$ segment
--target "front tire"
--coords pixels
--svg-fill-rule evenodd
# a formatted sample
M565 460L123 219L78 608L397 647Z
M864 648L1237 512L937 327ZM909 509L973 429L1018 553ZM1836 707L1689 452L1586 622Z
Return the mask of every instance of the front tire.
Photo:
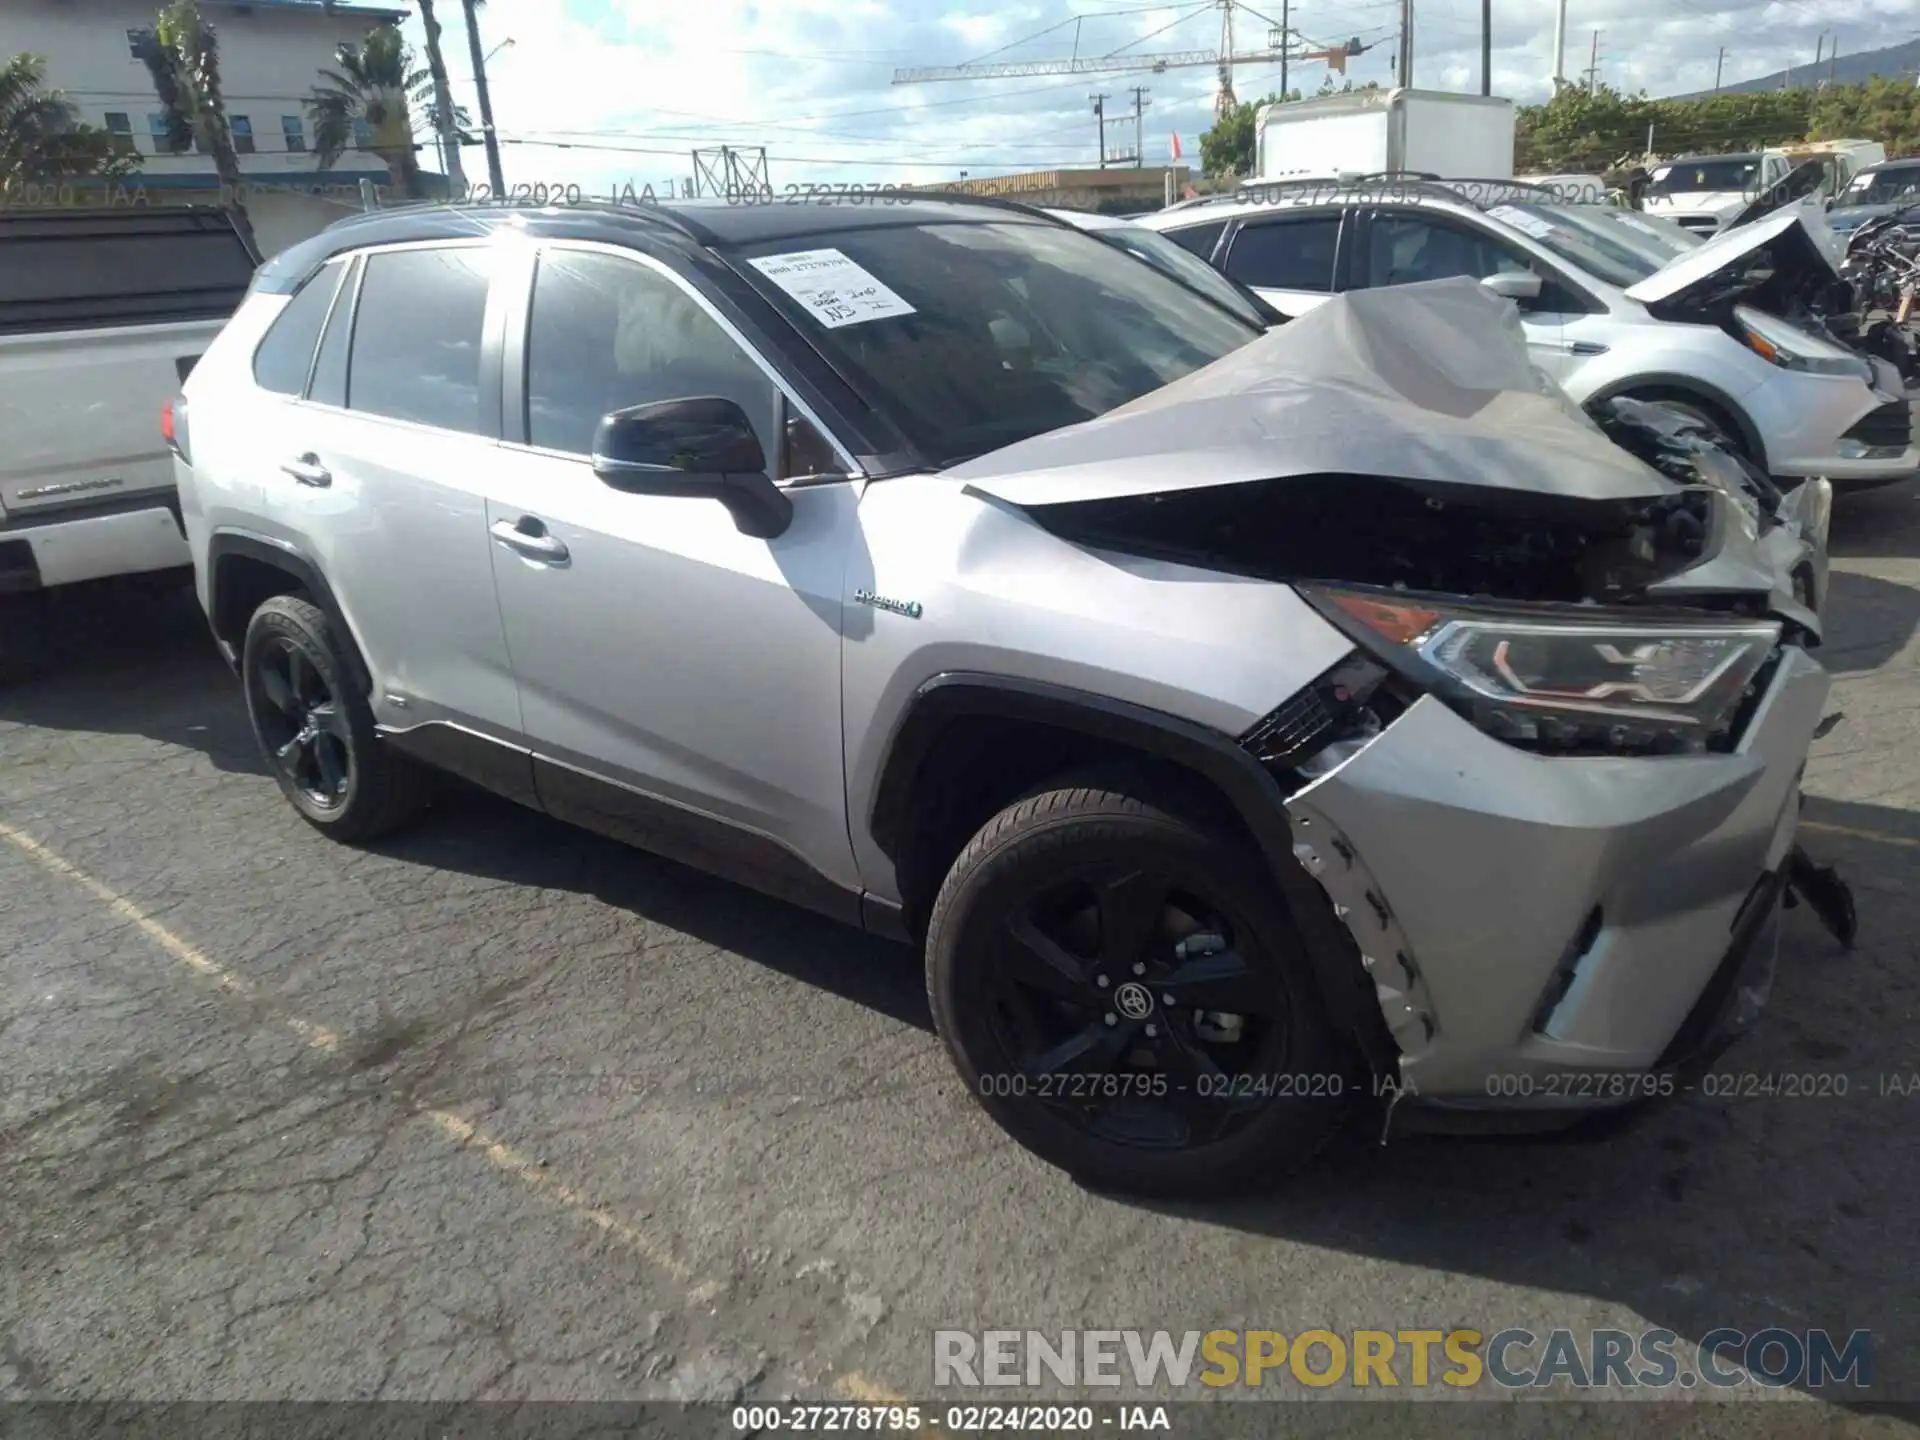
M927 985L936 1026L971 1093L1018 1143L1093 1188L1200 1199L1244 1189L1308 1164L1337 1132L1360 1082L1325 1016L1302 940L1260 858L1186 797L1130 777L1110 777L1105 783L1061 784L1018 800L986 823L957 858L932 908L927 937Z
M394 831L420 815L431 798L430 777L417 763L379 743L366 697L352 680L325 611L294 595L267 599L251 617L242 646L241 670L249 716L264 758L290 804L312 827L342 842L363 842Z

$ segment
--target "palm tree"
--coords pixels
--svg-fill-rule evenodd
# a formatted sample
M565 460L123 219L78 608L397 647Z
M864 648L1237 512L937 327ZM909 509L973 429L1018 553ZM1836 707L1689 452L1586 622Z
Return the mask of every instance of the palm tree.
M158 14L154 30L142 39L141 56L151 74L172 141L179 148L191 136L212 157L223 194L223 204L250 251L259 253L244 201L244 183L224 103L215 28L202 17L195 0L174 0Z
M460 151L460 135L449 77L441 45L441 28L434 10L434 0L418 0L420 15L425 34L427 64L433 87L433 117L435 129L439 136L447 181L451 192L456 197L465 195L466 185Z
M137 159L115 149L111 135L79 122L77 110L61 92L44 89L45 61L37 56L23 53L10 56L0 67L0 186L55 181L92 175L119 176L137 167Z
M428 70L413 67L413 56L398 28L387 23L372 30L361 44L341 43L336 52L337 69L321 71L322 85L317 85L306 103L314 129L314 150L321 170L327 169L351 146L361 125L367 132L366 144L386 161L393 189L411 199L422 198L424 191L413 132L413 107L431 108L434 79Z

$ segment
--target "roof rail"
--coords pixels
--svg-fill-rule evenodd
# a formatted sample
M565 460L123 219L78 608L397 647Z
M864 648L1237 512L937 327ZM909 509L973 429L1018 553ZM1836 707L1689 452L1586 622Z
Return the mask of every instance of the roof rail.
M1572 204L1601 202L1606 194L1603 187L1528 183L1505 177L1443 177L1427 172L1380 172L1372 174L1274 180L1246 184L1233 198L1240 201L1314 203L1341 197L1388 199L1424 198L1449 200L1479 208L1512 203Z

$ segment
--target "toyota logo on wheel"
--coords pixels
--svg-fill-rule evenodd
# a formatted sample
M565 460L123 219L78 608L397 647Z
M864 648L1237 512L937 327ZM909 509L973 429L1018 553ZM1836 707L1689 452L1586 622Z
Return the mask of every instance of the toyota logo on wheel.
M1120 1014L1131 1020L1142 1020L1152 1013L1154 1003L1150 992L1143 986L1134 982L1127 982L1118 987L1114 995L1114 1004Z

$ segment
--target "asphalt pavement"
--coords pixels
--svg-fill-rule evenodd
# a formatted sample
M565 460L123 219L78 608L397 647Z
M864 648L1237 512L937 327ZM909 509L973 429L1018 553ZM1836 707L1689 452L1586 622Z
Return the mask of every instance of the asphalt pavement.
M481 794L457 793L415 831L360 851L322 840L282 802L256 754L237 691L189 594L101 585L60 606L53 667L0 695L0 1399L968 1399L932 1389L934 1330L1572 1328L1874 1331L1874 1385L1839 1407L1790 1387L1741 1393L1799 1405L1696 1407L1689 1433L1908 1433L1881 1404L1919 1400L1920 1047L1914 1044L1920 891L1920 482L1837 502L1828 662L1844 720L1814 748L1803 839L1855 887L1862 935L1845 954L1803 908L1786 915L1782 967L1768 1017L1717 1069L1759 1076L1828 1076L1804 1094L1685 1095L1623 1133L1578 1140L1353 1139L1280 1193L1228 1205L1164 1206L1089 1194L1009 1143L968 1100L931 1032L917 956Z

